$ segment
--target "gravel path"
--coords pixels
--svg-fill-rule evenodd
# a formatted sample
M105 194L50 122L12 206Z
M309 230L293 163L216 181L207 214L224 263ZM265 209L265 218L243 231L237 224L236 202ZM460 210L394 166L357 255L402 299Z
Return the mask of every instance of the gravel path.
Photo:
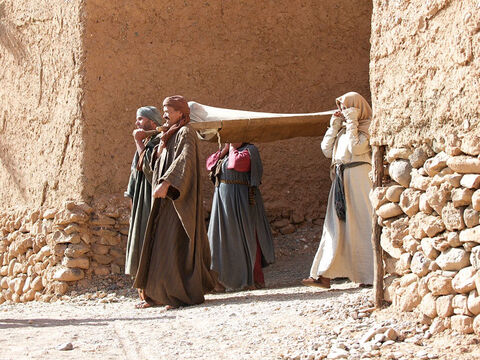
M400 314L389 308L369 313L371 289L361 289L348 281L336 281L330 290L307 288L299 285L299 280L307 274L318 239L318 228L298 232L280 239L283 245L292 247L291 257L281 255L285 248L279 247L280 255L276 263L266 270L267 289L261 290L208 295L204 304L181 309L167 311L162 308L138 310L133 307L137 301L134 291L127 286L109 286L111 290L74 294L54 303L0 304L0 359L247 359L437 359L476 359L480 357L478 339L474 336L459 335L449 331L430 337L425 332L428 326L419 323L415 314ZM365 340L366 335L381 327L394 330L398 338L389 342L385 339ZM62 351L61 346L68 348L69 342L74 349Z

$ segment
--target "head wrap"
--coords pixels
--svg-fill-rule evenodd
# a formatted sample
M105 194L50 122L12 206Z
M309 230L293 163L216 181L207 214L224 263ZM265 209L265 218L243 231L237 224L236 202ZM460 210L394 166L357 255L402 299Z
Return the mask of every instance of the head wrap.
M336 99L337 106L342 103L346 108L354 108L359 109L360 112L358 120L359 121L358 130L364 133L369 137L369 128L371 120L372 114L372 110L370 106L366 100L359 94L355 92L349 92L341 96Z
M174 110L179 111L183 114L181 118L177 123L170 125L165 124L162 126L163 132L161 138L160 147L162 151L165 147L168 141L180 128L184 126L190 122L190 109L186 100L183 96L179 95L173 95L175 96L166 97L163 102L163 106L171 106Z
M144 117L149 119L154 122L157 126L160 126L162 122L162 117L160 113L156 107L152 106L145 106L137 109L136 117Z

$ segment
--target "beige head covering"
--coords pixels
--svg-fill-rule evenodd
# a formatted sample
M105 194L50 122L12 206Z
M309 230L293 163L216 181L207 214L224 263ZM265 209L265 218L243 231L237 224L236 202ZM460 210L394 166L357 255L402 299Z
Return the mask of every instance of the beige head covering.
M369 136L369 128L371 120L372 114L372 110L370 106L366 100L359 94L355 92L349 92L341 96L336 99L337 106L342 103L346 108L356 108L360 110L358 121L358 130Z

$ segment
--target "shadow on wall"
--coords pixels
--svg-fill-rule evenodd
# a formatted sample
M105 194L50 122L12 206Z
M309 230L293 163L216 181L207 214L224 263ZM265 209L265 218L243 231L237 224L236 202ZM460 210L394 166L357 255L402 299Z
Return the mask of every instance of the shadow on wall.
M23 62L27 55L27 51L19 40L15 33L14 26L8 22L5 18L5 5L2 1L0 4L0 46L4 47L15 59L19 63Z

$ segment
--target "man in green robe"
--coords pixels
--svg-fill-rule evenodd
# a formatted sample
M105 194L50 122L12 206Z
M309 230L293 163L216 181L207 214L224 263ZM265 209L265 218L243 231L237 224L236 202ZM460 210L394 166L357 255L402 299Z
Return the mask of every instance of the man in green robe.
M136 116L136 128L133 132L136 150L132 163L131 171L127 191L123 194L131 199L131 214L126 253L125 273L133 277L135 277L138 268L138 264L143 243L145 231L151 207L151 196L152 189L151 184L153 172L150 163L155 145L159 144L159 139L154 136L149 136L147 132L156 129L156 127L161 125L161 115L157 108L150 106L138 108Z
M172 96L166 98L163 103L164 118L166 122L160 135L160 143L156 148L152 159L153 175L152 185L153 189L153 202L134 286L140 290L142 302L136 306L142 308L158 305L162 305L171 308L202 303L204 299L204 294L214 288L214 279L210 271L210 253L204 218L201 185L202 181L196 132L188 125L190 110L186 101L182 96Z

